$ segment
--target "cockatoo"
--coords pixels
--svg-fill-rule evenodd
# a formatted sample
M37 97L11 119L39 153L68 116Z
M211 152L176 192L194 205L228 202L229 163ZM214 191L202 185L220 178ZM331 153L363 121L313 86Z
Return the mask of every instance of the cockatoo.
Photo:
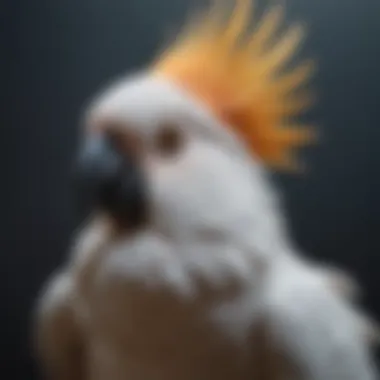
M93 215L77 236L67 262L48 281L36 306L35 333L37 354L49 380L374 380L377 375L371 351L371 325L351 297L350 280L338 272L313 263L302 254L290 237L280 198L268 174L271 168L290 169L298 167L293 155L295 147L309 143L314 133L295 120L308 103L305 85L313 67L309 61L293 66L288 65L303 35L300 26L293 26L278 36L283 7L270 8L251 31L249 26L252 12L250 0L238 0L228 16L222 6L211 7L190 23L172 44L166 47L148 67L118 80L94 98L85 115L84 141L77 172L84 198L93 202Z

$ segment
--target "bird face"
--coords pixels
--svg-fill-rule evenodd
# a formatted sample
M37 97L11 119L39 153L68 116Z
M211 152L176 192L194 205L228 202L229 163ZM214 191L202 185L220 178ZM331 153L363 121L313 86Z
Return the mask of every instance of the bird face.
M244 223L263 194L256 182L256 191L252 191L252 176L256 171L258 176L261 170L248 154L240 141L195 100L164 79L145 75L139 75L121 80L98 96L88 110L83 144L79 154L77 176L83 199L91 200L92 206L106 213L120 226L155 228L168 235L184 237L207 230L223 230L235 223Z

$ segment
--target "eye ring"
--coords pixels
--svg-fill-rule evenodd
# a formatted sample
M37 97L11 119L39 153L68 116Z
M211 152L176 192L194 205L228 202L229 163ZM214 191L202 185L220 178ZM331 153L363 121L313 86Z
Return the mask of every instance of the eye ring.
M154 146L157 151L162 155L167 156L172 156L178 153L183 146L184 142L184 137L180 130L176 126L168 124L161 127L157 133L154 140Z

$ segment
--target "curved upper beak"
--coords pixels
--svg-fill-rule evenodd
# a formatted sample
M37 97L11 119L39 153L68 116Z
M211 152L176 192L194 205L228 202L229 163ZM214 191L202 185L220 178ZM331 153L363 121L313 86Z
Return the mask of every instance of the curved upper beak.
M86 204L91 208L97 208L109 214L119 224L130 227L136 227L145 221L147 212L146 188L144 178L136 160L128 156L128 152L120 152L104 134L98 134L87 137L79 152L76 162L75 177L76 184L79 195L79 201Z

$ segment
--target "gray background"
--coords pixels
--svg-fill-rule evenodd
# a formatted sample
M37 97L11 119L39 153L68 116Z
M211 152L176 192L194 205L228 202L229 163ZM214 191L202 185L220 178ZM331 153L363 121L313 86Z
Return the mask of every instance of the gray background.
M115 76L143 65L184 17L191 1L179 0L3 0L0 4L0 95L1 209L2 223L0 246L1 346L4 351L0 365L1 369L10 370L11 379L37 379L30 356L29 337L29 317L37 291L46 277L64 258L69 238L80 217L73 208L69 179L71 159L77 143L79 117L82 107L90 96ZM288 0L288 21L302 19L309 25L309 34L303 55L318 58L319 70L314 84L319 94L319 103L307 117L319 124L323 134L323 142L303 154L311 170L306 177L278 176L278 184L282 187L295 239L309 255L334 262L356 273L366 290L365 305L380 318L377 279L380 261L378 248L380 201L379 159L380 86L380 0Z

